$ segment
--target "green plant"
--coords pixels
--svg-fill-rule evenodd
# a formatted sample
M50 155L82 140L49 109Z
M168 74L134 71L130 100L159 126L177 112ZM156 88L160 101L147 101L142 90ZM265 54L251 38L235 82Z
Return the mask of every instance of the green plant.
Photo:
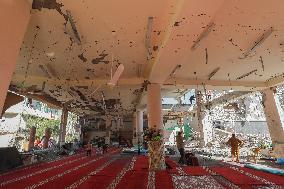
M58 137L60 132L60 120L50 119L39 117L33 115L23 114L22 116L24 120L26 123L27 129L29 129L33 126L37 127L36 128L36 136L40 137L40 138L45 135L45 129L47 128L51 128L53 138L54 137Z
M144 140L149 141L158 141L162 140L162 134L160 129L156 129L155 125L154 128L146 129L144 132Z

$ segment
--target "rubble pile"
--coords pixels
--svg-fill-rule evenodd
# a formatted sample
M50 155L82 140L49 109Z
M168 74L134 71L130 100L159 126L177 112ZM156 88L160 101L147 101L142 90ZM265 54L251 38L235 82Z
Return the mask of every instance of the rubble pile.
M271 158L272 154L269 152L272 148L272 143L268 131L262 104L262 95L258 91L242 98L238 98L232 101L217 105L211 108L202 110L204 114L203 121L203 125L207 139L205 147L200 147L198 140L191 140L186 142L186 150L205 155L211 156L230 157L230 147L226 143L233 133L236 133L237 137L242 140L243 144L240 150L240 158L246 158L251 156L255 148L261 148L261 157L266 158ZM212 97L214 99L229 93L225 92L219 92L217 93L213 92ZM282 96L279 98L280 104L284 106L284 99ZM256 129L252 127L262 128L260 129ZM245 132L240 132L241 130L245 130ZM204 94L202 99L205 99ZM280 89L284 90L284 87Z

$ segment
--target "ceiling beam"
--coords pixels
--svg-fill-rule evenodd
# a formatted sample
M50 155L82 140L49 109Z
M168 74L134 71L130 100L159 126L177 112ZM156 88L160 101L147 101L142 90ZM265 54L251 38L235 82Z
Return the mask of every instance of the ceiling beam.
M273 77L270 79L266 81L266 85L270 87L274 87L275 86L284 84L284 73L278 75L274 77Z
M54 98L46 94L39 95L37 94L28 94L18 93L18 94L26 97L32 99L42 102L46 104L51 108L56 109L61 109L62 107L62 103L57 100Z
M236 80L238 81L220 80L191 79L175 78L167 79L163 84L163 88L178 88L191 89L198 88L203 89L203 84L209 89L229 89L245 91L260 90L278 85L284 83L284 75L279 75L279 76L271 80L265 82L259 81L244 81ZM58 85L81 86L92 86L96 87L97 86L106 84L108 81L108 79L101 79L91 80L87 79L79 80L68 80L50 79L45 77L35 76L28 76L25 81L24 75L14 75L12 80L12 84L21 84L24 80L27 86L31 85L35 85L42 86L42 82L46 82L46 85ZM125 86L139 85L144 84L145 78L133 77L135 78L122 78L118 80L118 85Z
M149 75L147 75L149 81L154 83L158 83L162 84L166 79L171 78L171 74L177 66L182 69L182 65L189 57L192 53L190 47L198 48L197 45L194 45L194 41L180 40L174 40L178 34L185 30L189 29L193 26L180 24L182 25L176 24L174 23L179 23L185 16L194 11L198 9L203 9L204 5L203 1L191 0L187 1L180 1L178 5L175 13L171 21L164 39L155 58L150 71L148 71ZM206 11L207 16L198 26L194 26L199 34L202 36L204 35L203 25L211 27L214 21L214 17L216 13L222 6L225 0L219 0L210 5L210 10ZM204 37L195 39L201 43L206 40L200 40ZM164 70L161 72L161 68ZM194 37L193 35L190 37ZM194 4L194 6L191 5Z
M217 105L229 103L238 99L244 98L254 93L255 92L249 91L233 91L233 92L226 94L223 95L217 98L212 100L212 101L205 103L205 106L210 104L210 107L211 109L217 106Z
M14 75L12 81L13 84L18 83L22 83L24 80L27 85L39 85L41 86L43 82L46 82L46 85L60 85L79 86L97 86L107 84L108 81L109 83L109 79L104 79L100 78L92 80L91 79L75 80L55 79L51 79L44 77L36 76L32 76L30 75L26 78L26 80L24 75L20 75L16 74L18 75ZM120 78L118 81L118 85L142 85L145 79L144 78L140 78L137 77L133 78Z
M167 44L167 43L169 40L172 33L173 28L174 30L173 26L177 20L178 17L183 7L184 3L185 0L177 0L175 4L174 13L170 19L167 27L164 34L162 42L161 41L160 46L158 52L155 57L153 61L149 62L149 63L146 68L144 72L145 77L150 79L152 74L153 74L153 66L154 68L159 60L160 55L161 56L163 49Z
M214 80L190 79L175 78L173 79L168 79L168 80L164 82L164 88L170 88L199 89L203 89L204 84L206 88L211 89L216 89L230 90L230 89L242 91L251 91L260 90L264 89L268 87L266 83L265 82L253 81L234 81Z

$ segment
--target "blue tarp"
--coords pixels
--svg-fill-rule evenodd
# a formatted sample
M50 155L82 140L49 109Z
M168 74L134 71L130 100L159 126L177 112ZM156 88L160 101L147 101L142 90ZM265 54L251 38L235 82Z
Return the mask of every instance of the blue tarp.
M267 172L274 174L280 175L284 176L284 170L270 167L264 165L252 164L246 164L245 167L254 169Z

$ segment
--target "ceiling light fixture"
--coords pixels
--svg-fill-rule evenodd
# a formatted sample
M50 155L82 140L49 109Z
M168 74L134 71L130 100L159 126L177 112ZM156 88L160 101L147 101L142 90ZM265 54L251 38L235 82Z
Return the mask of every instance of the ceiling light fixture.
M176 73L176 71L182 67L179 63L177 66L176 64L176 66L170 74L170 77L173 77Z
M256 47L260 46L271 34L274 30L273 31L273 27L271 27L267 30L255 41L254 42L250 48L242 55L244 56L239 58L242 59L247 58L252 51L256 49Z
M39 67L46 76L50 79L52 78L50 74L49 74L47 70L43 65L39 65Z
M142 75L142 64L138 64L137 71L137 76L140 78Z
M53 77L57 78L58 76L56 72L53 67L49 64L46 64L46 67L49 74Z
M46 52L46 55L49 57L54 57L55 56L55 52Z
M214 69L208 76L208 80L210 80L220 69L220 67L218 67Z
M110 80L107 84L107 85L114 86L117 84L119 77L120 77L124 70L124 66L123 64L119 64L118 68L117 69L113 75Z
M148 17L147 29L146 34L145 46L147 50L147 60L150 60L151 58L152 53L151 42L151 37L153 25L153 17Z
M212 29L215 25L215 23L214 22L210 22L204 29L202 32L194 42L194 43L191 48L192 51L194 51L199 45L202 39L203 39L208 36L208 35L212 30Z
M67 15L69 23L70 23L72 31L73 34L69 34L74 41L79 45L81 44L81 39L75 23L74 21L70 10L66 10ZM68 34L67 29L67 25L66 23L65 28L65 29Z

